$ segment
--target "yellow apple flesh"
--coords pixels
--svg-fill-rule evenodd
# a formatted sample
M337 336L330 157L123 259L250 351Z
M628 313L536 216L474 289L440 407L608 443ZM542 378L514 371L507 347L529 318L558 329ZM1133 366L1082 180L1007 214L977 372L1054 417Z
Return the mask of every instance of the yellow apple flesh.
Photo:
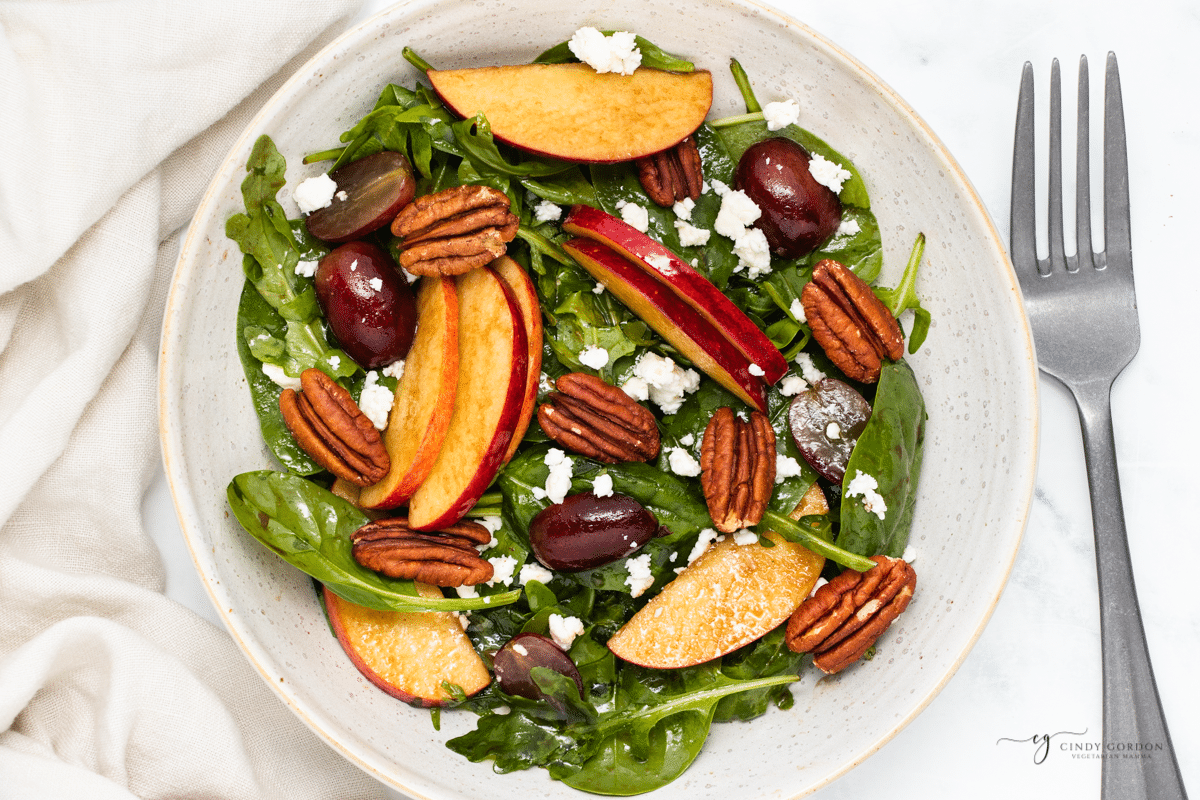
M756 542L739 546L731 535L710 547L609 639L608 647L619 659L658 669L681 668L718 658L763 636L787 620L810 593L822 570L824 558L771 532L766 535L776 546L764 547ZM815 483L791 515L794 520L808 514L827 513L828 507L821 489Z
M423 707L441 706L452 698L441 688L443 682L459 686L469 697L490 684L490 674L454 614L450 612L393 612L368 609L348 602L325 587L324 596L330 621L339 642L357 669L372 683L387 693L406 702ZM443 596L440 588L418 583L416 587L422 597L439 598Z
M618 162L636 159L670 148L700 127L712 103L712 78L709 72L676 73L640 67L631 74L598 73L586 64L528 64L426 72L429 80L447 106L464 118L483 112L496 139L533 153L578 162Z
M365 508L393 508L407 501L431 472L450 424L458 378L458 337L459 319L457 295L453 279L444 277L427 277L422 280L417 295L417 332L398 385L384 440L391 462L389 473L377 484L367 487L360 494L358 504Z
M504 256L492 264L494 270L510 289L518 305L525 328L528 356L525 392L522 406L515 427L512 440L503 460L505 464L513 457L528 429L536 406L541 370L543 347L543 332L540 305L535 286L527 272L511 258Z

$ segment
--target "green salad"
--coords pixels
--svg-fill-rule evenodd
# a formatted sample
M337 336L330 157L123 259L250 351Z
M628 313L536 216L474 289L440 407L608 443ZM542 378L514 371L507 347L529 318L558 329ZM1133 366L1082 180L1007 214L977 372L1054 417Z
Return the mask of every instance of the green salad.
M324 316L307 265L320 261L334 247L310 234L302 219L289 219L278 199L288 165L266 135L254 144L242 189L246 210L228 219L227 234L242 248L245 280L235 326L237 346L264 439L281 468L238 474L228 486L228 504L243 527L264 545L346 601L380 611L454 611L464 616L466 635L485 661L519 633L549 634L552 615L581 623L566 649L581 681L544 666L531 669L538 700L504 692L498 680L472 696L449 684L446 707L478 714L477 728L446 745L472 761L491 760L497 773L542 766L554 778L586 792L629 796L662 787L683 773L699 753L713 723L751 719L794 703L790 688L812 659L787 648L783 626L717 659L676 669L652 669L617 659L605 644L635 613L678 576L700 539L711 539L713 524L698 477L677 465L700 462L706 425L719 407L748 416L754 409L699 369L694 389L664 410L652 402L662 445L652 461L606 464L571 452L570 494L591 491L598 475L653 514L660 529L637 553L650 576L638 584L626 558L578 572L536 570L522 583L522 566L536 563L529 541L530 522L552 503L545 490L557 448L534 420L516 452L466 517L485 521L494 539L479 550L486 560L509 559L503 578L435 599L421 594L412 581L389 578L359 565L351 554L351 534L372 517L330 490L334 479L295 441L279 412L280 378L293 379L315 366L360 400L367 390L396 389L396 377L364 369L338 344ZM339 146L306 155L305 163L324 162L331 171L384 150L401 154L412 164L418 197L463 184L485 185L506 194L520 226L506 253L527 271L537 290L544 331L540 401L566 373L588 372L617 387L627 384L648 354L693 370L689 361L570 257L562 246L569 237L550 207L592 206L620 218L626 205L646 210L645 232L704 275L758 326L788 361L788 375L767 389L766 413L775 432L778 456L795 467L779 477L756 535L771 531L826 556L824 575L830 579L845 567L866 570L873 555L902 556L909 538L926 416L917 380L904 360L885 360L878 383L862 384L846 379L814 341L799 300L817 262L832 258L872 284L882 269L882 243L865 181L848 159L796 123L771 131L745 74L735 60L732 69L748 109L742 116L705 122L695 131L706 187L690 210L690 226L712 231L742 153L769 137L785 137L850 173L838 192L844 225L814 251L793 259L772 255L769 269L745 270L730 238L714 233L702 244L684 244L676 210L658 206L646 195L632 162L579 164L537 157L495 141L486 117L457 118L429 86L387 84L371 112L342 134ZM845 380L870 403L872 414L850 456L845 482L859 472L873 476L889 513L877 514L807 464L790 432L788 415L797 387L820 374ZM907 351L919 348L929 322L914 293L921 238L898 288L873 290L894 315L915 311ZM694 65L637 37L643 66L685 72ZM831 510L794 521L789 515L815 483L822 485ZM384 227L365 237L395 257L402 244ZM538 57L541 64L574 60L565 42ZM600 367L584 354L597 348L608 354ZM410 54L422 72L430 65Z

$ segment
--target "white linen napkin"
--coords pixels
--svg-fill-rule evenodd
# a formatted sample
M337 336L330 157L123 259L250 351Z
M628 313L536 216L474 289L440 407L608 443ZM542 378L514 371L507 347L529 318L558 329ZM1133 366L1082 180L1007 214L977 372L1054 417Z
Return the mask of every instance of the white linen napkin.
M0 3L0 431L0 798L383 798L383 789L314 736L272 694L226 634L164 597L164 570L152 540L142 526L141 503L161 454L157 441L156 366L163 305L183 229L221 159L250 118L285 78L347 25L358 4L353 0L289 0L269 3L217 0L197 7L187 0L111 0L104 2Z

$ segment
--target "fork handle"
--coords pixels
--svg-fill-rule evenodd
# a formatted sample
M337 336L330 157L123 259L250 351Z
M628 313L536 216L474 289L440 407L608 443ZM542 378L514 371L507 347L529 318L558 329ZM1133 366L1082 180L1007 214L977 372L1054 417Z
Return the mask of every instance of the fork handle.
M1095 537L1098 575L1103 669L1103 723L1102 800L1186 800L1186 794L1154 679L1134 582L1119 484L1110 402L1112 380L1071 386L1079 407Z

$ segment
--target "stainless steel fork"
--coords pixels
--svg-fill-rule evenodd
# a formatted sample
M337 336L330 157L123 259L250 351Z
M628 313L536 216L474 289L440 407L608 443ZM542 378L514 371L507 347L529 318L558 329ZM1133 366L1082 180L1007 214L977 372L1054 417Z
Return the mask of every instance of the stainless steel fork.
M1086 57L1081 59L1079 75L1076 171L1076 255L1065 255L1062 200L1061 96L1058 60L1053 60L1051 77L1048 218L1048 259L1036 258L1034 155L1033 70L1030 63L1024 64L1016 124L1011 215L1011 256L1022 290L1041 370L1063 382L1073 394L1079 409L1089 483L1098 568L1103 668L1103 726L1102 797L1106 800L1172 800L1186 796L1152 671L1133 578L1120 493L1110 406L1111 385L1139 349L1140 338L1132 269L1128 175L1123 111L1116 58L1110 51L1107 58L1104 121L1104 251L1092 252L1089 170L1089 89Z

